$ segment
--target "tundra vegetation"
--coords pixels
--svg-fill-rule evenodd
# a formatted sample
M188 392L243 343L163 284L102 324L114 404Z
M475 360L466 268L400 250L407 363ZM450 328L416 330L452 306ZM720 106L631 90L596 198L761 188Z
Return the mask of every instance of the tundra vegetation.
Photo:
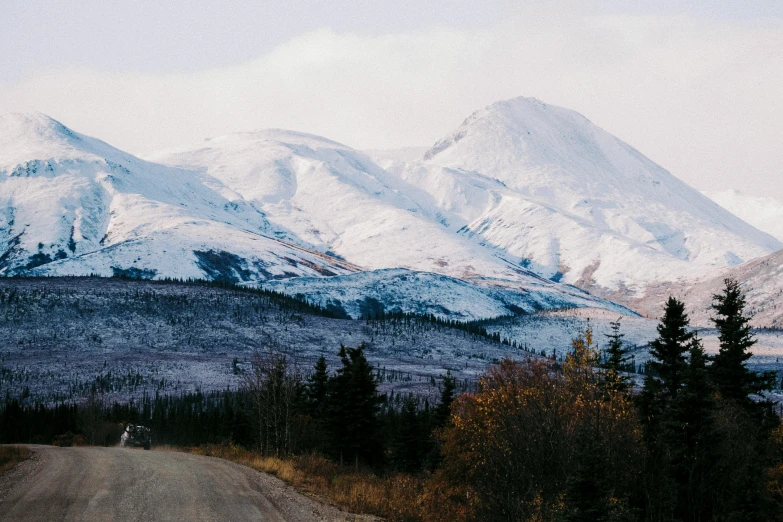
M474 387L462 388L450 372L432 380L438 396L380 390L382 374L369 362L366 345L340 346L333 358L322 356L307 365L282 350L259 350L237 370L242 383L237 389L147 395L126 402L108 401L97 388L85 401L46 403L7 398L0 419L0 436L4 442L35 442L113 444L124 421L151 426L155 442L231 459L274 474L300 488L325 496L352 511L371 513L393 520L428 521L783 521L783 430L776 406L765 398L776 376L747 370L747 358L754 341L748 326L744 298L736 282L727 280L723 291L714 297L713 315L721 346L716 356L706 355L681 302L672 297L666 304L640 390L628 376L627 350L619 322L605 339L598 340L589 326L576 338L564 359L529 354L517 360L505 358L487 369Z

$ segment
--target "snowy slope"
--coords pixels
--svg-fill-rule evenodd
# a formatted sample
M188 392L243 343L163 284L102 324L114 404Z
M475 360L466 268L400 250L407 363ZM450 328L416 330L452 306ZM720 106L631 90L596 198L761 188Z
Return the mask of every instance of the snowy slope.
M277 130L232 134L186 148L156 154L149 159L214 176L263 212L270 222L313 248L336 254L367 269L408 268L467 280L488 279L534 284L529 273L616 297L644 295L648 285L682 278L687 280L776 251L783 243L739 219L628 146L575 112L523 97L494 104L471 115L459 129L426 152L420 161L408 161L415 148L367 154L316 136Z
M596 307L623 315L636 315L628 309L600 299L578 289L543 281L536 284L522 286L490 284L472 284L465 281L437 274L398 269L387 269L326 278L294 278L264 283L263 287L291 295L304 297L310 302L335 311L340 311L352 318L376 316L380 313L393 313L397 312L434 315L443 318L470 321L511 315L522 311L529 313L544 310L578 307Z
M145 161L69 129L45 115L14 115L0 118L0 221L0 275L123 275L136 278L208 278L257 285L265 281L302 277L306 283L339 295L342 282L334 277L366 269L407 267L417 270L437 268L462 279L403 271L406 277L389 276L388 286L401 283L396 293L386 295L388 309L429 309L447 318L483 318L506 314L519 303L519 309L583 306L617 307L568 286L552 283L453 233L427 217L413 200L381 183L387 174L366 156L326 139L278 130L241 134L209 141L195 156L218 168L204 168L192 164L183 169ZM350 283L358 300L377 294L377 286L388 278L381 273L371 273ZM421 284L401 284L407 277ZM320 287L317 282L325 276L330 280Z
M725 278L731 278L739 281L747 300L747 311L752 317L752 326L783 329L783 261L783 251L779 251L768 256L756 259L735 267L724 269L716 274L683 284L663 284L656 287L647 295L629 304L635 309L651 316L661 308L662 304L670 294L684 301L694 324L705 327L710 326L712 296L723 290Z
M528 98L518 98L494 104L471 115L456 132L436 143L424 156L422 163L383 165L417 189L455 225L461 225L459 232L506 253L540 274L593 288L643 290L649 282L699 276L709 271L765 255L783 246L778 240L750 226L681 181L626 144L597 127L578 113Z
M357 269L348 263L280 241L277 236L286 236L269 223L262 214L217 180L185 171L146 162L92 138L74 132L52 119L40 114L25 115L11 114L0 117L0 244L5 246L0 257L0 274L83 275L93 273L101 275L124 274L137 277L222 278L233 280L247 280L298 275L331 275L347 273Z
M704 192L704 194L726 209L757 228L783 241L783 202L770 197L758 197L750 196L739 191L733 189L719 192Z
M330 252L367 269L402 268L438 273L467 280L490 278L525 283L536 283L541 279L514 263L447 228L403 190L399 190L390 183L392 177L363 153L320 137L281 130L267 130L235 134L213 139L194 147L161 153L150 157L155 161L203 172L218 179L238 193L254 207L262 210L269 221L299 238L304 243L325 252Z
M417 150L362 152L318 136L281 130L236 133L140 159L73 131L41 114L0 117L0 247L0 274L82 275L86 274L223 279L255 285L281 278L275 287L325 303L336 300L353 316L367 297L383 300L389 308L475 318L506 311L590 306L621 310L570 285L621 299L640 298L667 282L692 280L783 248L781 242L737 218L577 113L521 97L492 105L470 116L457 131L428 150L419 161L409 161Z

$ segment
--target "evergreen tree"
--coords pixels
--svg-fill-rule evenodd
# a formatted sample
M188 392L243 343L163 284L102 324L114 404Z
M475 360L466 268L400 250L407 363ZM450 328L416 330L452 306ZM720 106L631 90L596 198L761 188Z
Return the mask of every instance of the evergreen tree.
M416 401L410 396L405 399L398 420L398 425L393 442L393 453L392 457L395 467L401 471L411 473L417 471L421 466L426 442L422 417L418 411Z
M623 340L624 334L620 333L620 319L611 323L611 333L606 336L609 341L605 354L606 354L604 381L605 389L610 392L619 393L627 392L630 387L629 383L630 377L621 374L628 362L627 350L623 346Z
M612 507L607 497L609 496L606 462L596 433L584 429L575 439L576 451L573 471L566 480L564 495L565 513L559 518L566 522L577 522L588 521L593 522L604 521L627 520L623 517L613 517Z
M720 348L710 369L714 381L722 397L748 405L753 404L749 395L772 389L773 379L770 374L759 375L747 369L746 362L751 356L749 349L756 343L750 331L749 318L744 315L745 301L738 282L727 278L723 292L713 296L714 302L712 306L717 315L712 319L719 333Z
M638 399L639 412L645 429L644 433L649 453L646 472L649 482L648 516L652 519L661 520L671 519L678 507L681 489L677 479L677 463L682 459L681 438L675 407L688 368L686 355L692 346L694 334L688 330L689 320L684 311L684 304L671 296L665 305L664 314L658 327L658 338L652 342L650 352L652 359L647 362L643 389Z
M435 409L434 419L435 427L439 428L445 426L448 422L451 412L451 407L455 397L456 382L449 369L443 379L443 383L440 397L440 401L438 405Z
M327 398L329 377L327 364L324 356L320 356L314 367L314 372L308 379L306 390L308 408L309 412L313 419L320 420L324 418L327 410Z
M332 438L332 454L342 461L362 461L370 463L377 461L379 454L379 446L377 438L377 416L382 399L377 395L377 382L372 368L363 353L366 347L363 343L357 348L347 348L341 345L339 355L342 365L329 380L329 425Z
M699 338L695 335L690 343L688 364L683 374L683 387L675 402L666 413L667 421L665 425L669 433L665 434L674 482L677 486L677 500L675 513L678 518L684 520L712 520L713 508L711 490L711 478L716 466L715 443L715 435L713 425L713 415L715 408L715 402L706 364L708 358L704 351Z
M653 358L648 362L647 369L650 374L645 380L645 389L656 388L666 401L676 399L682 385L683 375L686 365L686 355L689 350L694 334L689 328L689 319L684 310L684 303L670 296L664 308L664 315L658 327L658 338L651 343L650 354ZM658 385L654 385L653 381L657 381Z

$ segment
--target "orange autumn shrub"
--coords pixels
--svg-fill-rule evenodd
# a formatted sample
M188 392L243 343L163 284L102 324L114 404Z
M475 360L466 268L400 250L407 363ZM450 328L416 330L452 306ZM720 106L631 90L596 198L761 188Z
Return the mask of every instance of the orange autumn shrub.
M641 473L641 432L635 412L627 395L607 392L600 374L593 369L596 357L588 330L586 337L574 340L574 351L562 365L550 360L530 358L522 362L507 360L488 370L476 394L464 394L455 403L450 426L441 433L443 465L426 483L422 501L430 521L517 520L554 520L567 518L571 503L580 501L580 487L596 484L607 513L616 513L619 521Z

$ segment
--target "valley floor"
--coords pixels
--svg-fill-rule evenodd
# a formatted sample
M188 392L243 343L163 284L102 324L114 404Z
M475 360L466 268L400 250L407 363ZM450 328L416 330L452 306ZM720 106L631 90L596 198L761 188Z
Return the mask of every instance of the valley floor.
M530 354L563 357L570 348L572 339L590 325L599 348L605 345L610 322L618 319L618 315L599 309L574 309L497 319L483 324L487 332L509 340L510 344L443 324L415 318L368 320L335 319L295 302L260 293L202 285L92 278L66 278L58 279L0 279L0 393L5 396L49 402L85 397L93 390L104 392L105 399L123 401L147 395L233 389L240 385L254 353L276 352L286 354L307 376L317 358L324 354L332 370L338 366L337 352L341 344L353 347L366 342L368 358L376 369L381 392L409 393L436 398L441 377L449 369L457 379L458 390L472 389L478 376L490 365L506 357L520 359ZM783 330L757 330L755 352L748 365L755 370L783 371ZM656 320L626 316L621 319L622 330L637 367L648 359L647 344L656 337ZM699 331L708 352L717 352L716 331L704 328Z

